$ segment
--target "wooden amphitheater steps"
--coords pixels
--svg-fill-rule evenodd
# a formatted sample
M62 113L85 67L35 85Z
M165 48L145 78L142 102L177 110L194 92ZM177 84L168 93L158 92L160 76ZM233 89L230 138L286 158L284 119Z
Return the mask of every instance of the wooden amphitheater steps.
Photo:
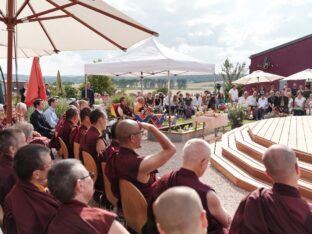
M310 137L312 136L312 117L306 116L288 116L290 117L279 118L275 118L263 120L251 125L250 129L248 131L251 138L254 142L265 147L266 148L272 145L277 143L287 145L292 148L293 148L299 160L312 164L312 141Z
M253 141L248 132L249 126L244 126L226 133L222 137L222 142L215 143L214 153L212 159L212 165L218 170L227 178L236 185L248 191L254 190L255 188L262 187L268 187L271 183L270 179L265 174L265 169L261 161L262 154L266 147ZM300 165L302 173L302 178L299 182L299 189L302 195L310 201L312 200L312 185L311 181L312 172L312 168L310 164L305 162L300 162ZM255 127L254 125L249 127Z
M246 125L242 127L237 131L235 131L235 140L237 149L242 152L248 155L259 162L262 162L262 156L264 153L266 149L265 147L253 141L250 135L250 129L253 125ZM302 161L299 160L299 165L301 172L301 177L306 180L308 181L312 181L312 164Z

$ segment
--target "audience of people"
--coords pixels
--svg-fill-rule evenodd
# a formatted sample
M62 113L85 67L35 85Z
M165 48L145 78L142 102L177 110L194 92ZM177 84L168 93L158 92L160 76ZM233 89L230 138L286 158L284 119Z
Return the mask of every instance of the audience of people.
M180 168L157 176L157 170L168 162L176 152L176 146L153 124L133 121L134 113L141 114L146 110L161 113L165 110L169 113L189 117L198 111L217 108L225 102L223 93L219 91L215 93L206 92L202 95L198 93L194 95L178 93L165 96L161 93L155 95L138 93L133 110L127 105L126 97L122 97L117 108L119 119L107 131L107 108L91 109L88 102L84 100L73 102L61 117L56 116L57 99L52 97L48 100L49 108L44 112L44 101L40 99L34 101L34 111L30 117L30 123L27 122L27 107L22 103L17 104L14 115L14 123L12 127L6 126L5 109L0 104L0 222L2 208L4 213L2 229L4 234L19 233L129 233L116 219L116 215L100 208L95 208L88 205L92 197L99 203L97 191L105 191L101 163L106 162L105 173L111 185L111 190L118 200L118 206L122 208L119 187L119 179L125 179L132 183L148 202L148 220L142 231L144 233L245 233L312 233L312 217L311 206L301 198L298 183L300 172L294 152L286 146L272 145L262 156L267 175L274 181L271 189L260 188L250 193L239 205L233 220L224 208L214 189L200 180L209 165L211 157L211 148L206 141L199 139L192 139L185 143L181 154L182 164ZM272 112L299 115L312 115L312 95L308 88L294 84L290 90L286 85L281 92L273 86L267 91L262 87L253 87L251 93L245 92L239 98L237 86L233 86L229 94L230 102L237 103L246 109L246 117L261 120L266 113ZM49 142L52 137L63 139L69 151L69 156L73 157L73 143L79 144L79 160L57 158L53 164ZM161 148L156 151L151 149L150 154L143 156L136 151L141 147L142 137L145 130L152 134ZM84 166L82 151L88 152L96 164L98 176L96 182L92 180L93 172L88 172Z

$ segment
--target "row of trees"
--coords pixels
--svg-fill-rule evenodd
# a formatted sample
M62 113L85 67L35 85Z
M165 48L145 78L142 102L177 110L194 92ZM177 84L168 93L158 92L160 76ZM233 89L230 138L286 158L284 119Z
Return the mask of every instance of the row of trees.
M119 88L137 88L141 87L141 79L125 78L115 78L117 79L113 79L113 83ZM168 83L168 78L150 79L152 78L143 78L142 82L143 88L150 89L154 89L167 87ZM187 80L183 79L179 79L175 80L170 80L170 84L171 88L186 89L187 85Z

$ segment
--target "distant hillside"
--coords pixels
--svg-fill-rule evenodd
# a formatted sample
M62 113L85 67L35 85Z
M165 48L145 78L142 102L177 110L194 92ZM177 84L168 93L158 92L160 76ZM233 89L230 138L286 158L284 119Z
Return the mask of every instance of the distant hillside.
M175 76L170 78L173 80L181 79L189 81L187 82L189 83L194 83L209 82L214 81L215 77L216 81L220 81L223 79L222 78L220 74L216 74L214 78L214 75L196 76ZM68 83L78 84L83 82L85 78L84 76L62 76L62 81ZM44 79L45 83L49 83L50 84L56 82L56 76L44 76ZM18 75L19 82L20 81L24 81L28 80L29 76L27 75ZM148 77L148 79L163 79L168 77ZM125 77L118 77L120 78L113 77L113 79L118 79L127 78ZM134 79L139 80L139 78L128 77L127 79ZM15 74L12 79L15 80ZM6 80L6 73L5 75L4 74Z

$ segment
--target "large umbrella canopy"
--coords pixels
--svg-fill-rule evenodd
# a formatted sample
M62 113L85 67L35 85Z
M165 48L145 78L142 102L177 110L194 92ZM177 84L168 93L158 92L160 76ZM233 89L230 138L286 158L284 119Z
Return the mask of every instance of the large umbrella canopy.
M271 82L285 78L282 76L277 75L269 73L264 72L260 70L258 70L251 73L233 82L233 84L239 84L243 85L261 83Z
M45 100L47 99L46 95L45 84L44 85L42 74L38 57L34 57L33 60L31 71L28 83L27 89L25 102L27 106L31 106L32 105L34 100L39 98Z
M139 76L159 75L162 76L167 75L168 70L173 75L190 75L194 74L201 75L213 74L215 70L214 64L210 64L178 52L172 49L168 48L161 44L154 38L149 38L133 46L123 55L108 59L101 63L85 64L85 74L101 75L132 76L130 75Z
M16 37L16 47L45 51L49 54L51 51L55 52L73 50L85 50L120 49L124 50L137 42L157 33L149 29L100 0L14 0L0 0L0 44L8 47L7 54L0 55L0 57L8 57L8 66L7 71L8 75L7 90L9 91L7 96L8 120L11 123L12 95L10 91L12 86L13 37Z
M301 80L312 81L312 69L307 69L302 71L289 76L284 79L285 81L292 80Z

